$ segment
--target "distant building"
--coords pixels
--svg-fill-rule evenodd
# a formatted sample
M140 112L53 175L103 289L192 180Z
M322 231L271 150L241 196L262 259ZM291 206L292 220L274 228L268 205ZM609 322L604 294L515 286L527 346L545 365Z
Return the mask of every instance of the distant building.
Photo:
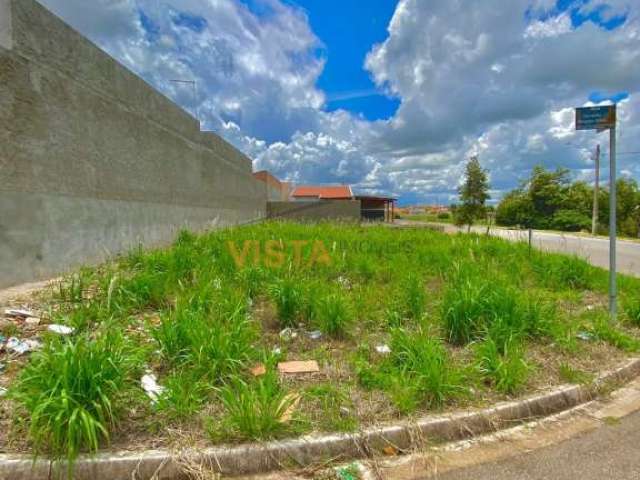
M263 182L266 184L267 192L267 201L287 201L289 198L291 187L290 183L281 181L266 170L264 170L253 173L254 178Z
M349 185L300 185L293 187L290 183L282 182L267 171L261 171L253 174L257 179L266 182L269 202L278 202L289 201L293 203L298 202L347 201L360 201L360 216L362 220L379 221L393 221L394 215L394 204L396 199L392 197L380 196L355 195ZM290 210L292 212L299 209ZM302 208L307 209L304 205Z
M295 187L291 194L291 199L295 201L306 200L344 200L353 199L353 193L350 186L346 185L334 186L323 186L304 185Z

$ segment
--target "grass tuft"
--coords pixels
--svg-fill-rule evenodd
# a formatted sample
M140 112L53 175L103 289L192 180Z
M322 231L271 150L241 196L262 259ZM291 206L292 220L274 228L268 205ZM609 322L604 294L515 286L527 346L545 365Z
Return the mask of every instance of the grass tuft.
M481 374L492 383L496 390L504 393L511 394L517 393L525 384L530 370L524 358L524 349L521 343L513 337L506 340L499 340L489 337L477 346L476 351L478 368Z
M122 335L117 332L100 335L94 340L85 335L70 339L52 339L40 352L35 352L10 392L10 396L25 408L30 419L29 435L37 451L47 451L59 458L67 458L70 467L80 451L96 452L100 445L109 441L110 433L115 426L122 406L122 401L132 389L131 375L135 358L128 352Z
M256 440L274 438L291 431L296 421L294 409L296 401L296 396L287 392L280 384L277 375L270 369L264 376L246 381L236 376L218 390L218 396L225 409L226 414L220 425L210 424L209 433L213 438L228 437L239 439Z
M315 311L314 318L318 328L325 334L334 338L346 338L353 321L353 315L352 310L345 296L339 293L334 293L328 295L320 300L315 307Z
M297 279L290 277L286 277L279 280L270 287L270 295L276 306L279 321L282 328L296 326L296 322L301 311L304 305L303 298L303 294Z

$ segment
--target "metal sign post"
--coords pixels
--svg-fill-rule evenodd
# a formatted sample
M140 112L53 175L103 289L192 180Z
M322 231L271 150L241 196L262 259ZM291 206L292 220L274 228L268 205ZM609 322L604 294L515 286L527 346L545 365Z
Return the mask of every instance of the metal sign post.
M616 242L617 228L616 224L617 220L617 200L616 177L616 129L615 125L609 129L610 137L610 191L609 200L610 220L609 225L610 247L610 254L609 305L611 320L615 321L617 313L617 295L616 272Z
M575 123L576 130L596 130L600 131L608 129L610 134L610 181L609 204L609 238L610 242L609 251L609 307L611 320L615 320L617 312L616 255L616 242L617 230L616 211L617 207L616 188L616 105L576 108Z

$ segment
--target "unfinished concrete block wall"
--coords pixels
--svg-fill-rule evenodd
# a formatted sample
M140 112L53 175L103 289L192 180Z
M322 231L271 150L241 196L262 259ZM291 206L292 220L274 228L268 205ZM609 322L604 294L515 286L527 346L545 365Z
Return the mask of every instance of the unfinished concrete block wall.
M51 277L86 263L93 263L142 243L151 246L168 244L180 228L202 229L252 221L266 216L266 192L264 184L252 178L251 160L213 133L201 132L197 121L33 0L0 0L0 287Z
M267 202L267 215L269 219L298 220L303 221L338 220L359 222L361 218L361 204L360 200L319 200L317 201L297 201L293 202L287 201L271 201Z

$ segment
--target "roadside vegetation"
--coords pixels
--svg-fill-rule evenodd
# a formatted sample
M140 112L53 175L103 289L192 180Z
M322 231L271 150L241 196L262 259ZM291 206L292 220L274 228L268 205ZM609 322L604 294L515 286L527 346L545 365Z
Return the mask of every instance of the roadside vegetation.
M570 181L569 171L565 169L550 171L541 166L537 166L531 171L531 176L516 189L506 194L497 206L496 221L501 226L520 226L537 229L547 229L565 231L592 231L593 186L581 181ZM625 236L636 238L640 237L640 191L635 180L627 178L622 178L617 181L617 215L618 233ZM609 218L609 193L606 187L599 190L598 233L607 235Z
M529 250L528 246L477 235L448 235L424 229L395 229L335 224L265 223L195 235L184 231L170 248L147 251L139 249L97 268L85 268L65 278L53 292L43 292L34 304L44 320L34 333L44 342L41 349L13 360L2 378L9 391L0 401L0 419L6 427L0 437L4 451L34 451L72 460L80 453L109 446L171 446L277 438L315 431L350 431L376 423L448 409L484 405L566 382L584 383L640 346L640 280L620 275L619 283L623 306L619 323L611 325L606 314L607 273L576 258ZM281 373L279 363L316 360L320 371L294 374ZM45 330L48 323L74 327L73 333L64 336ZM151 395L141 378L158 380Z

